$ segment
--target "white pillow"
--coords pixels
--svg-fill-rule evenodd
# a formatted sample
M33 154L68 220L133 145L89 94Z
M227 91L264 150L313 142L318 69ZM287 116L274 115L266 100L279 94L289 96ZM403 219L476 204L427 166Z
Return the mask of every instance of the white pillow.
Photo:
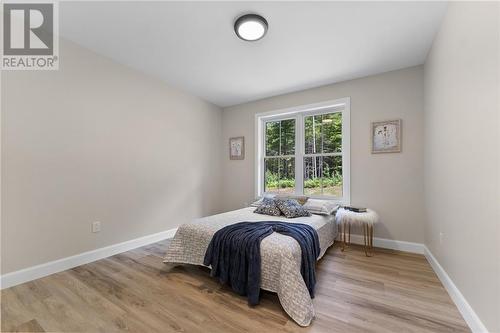
M287 195L278 195L274 198L284 200L293 199L303 206L308 200L309 198L306 196L300 195L296 195L291 194Z
M305 209L314 214L321 215L330 215L334 214L339 207L339 205L335 202L331 200L315 199L309 198L305 204L303 206Z
M265 194L264 196L259 198L251 204L250 203L250 207L258 207L262 204L263 200L263 198L273 198L277 195L275 194Z
M270 194L266 194L262 197L250 204L250 207L258 207L262 204L263 198L273 198L285 200L290 199L294 199L298 201L302 206L306 203L309 198L307 196L295 195L280 195L274 194L268 193Z

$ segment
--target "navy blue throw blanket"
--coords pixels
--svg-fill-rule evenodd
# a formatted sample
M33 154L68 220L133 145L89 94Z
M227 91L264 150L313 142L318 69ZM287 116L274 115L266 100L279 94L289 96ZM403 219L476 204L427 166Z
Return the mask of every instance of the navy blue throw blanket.
M311 297L314 298L314 289L316 281L315 272L315 264L320 252L319 239L316 230L311 226L304 224L273 221L263 222L242 222L224 227L215 233L207 249L204 260L204 266L212 265L211 275L218 278L221 283L229 283L234 291L240 295L247 295L249 304L254 305L258 304L260 291L261 265L260 244L262 240L274 232L293 237L299 244L302 252L301 263L301 272Z

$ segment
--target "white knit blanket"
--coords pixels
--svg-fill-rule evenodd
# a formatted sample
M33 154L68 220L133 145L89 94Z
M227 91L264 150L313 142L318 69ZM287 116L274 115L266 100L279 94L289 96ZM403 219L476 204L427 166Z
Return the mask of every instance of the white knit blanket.
M378 222L379 218L376 212L372 211L374 210L367 209L367 212L361 213L354 212L340 207L336 214L336 220L337 224L345 223L349 223L351 225L357 225L362 226L360 225L367 224L372 225Z

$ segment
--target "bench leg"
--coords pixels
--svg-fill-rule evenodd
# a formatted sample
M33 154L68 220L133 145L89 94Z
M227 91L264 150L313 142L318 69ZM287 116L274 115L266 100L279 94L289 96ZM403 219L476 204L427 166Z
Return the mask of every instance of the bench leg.
M348 247L349 246L351 241L350 232L351 227L350 223L347 223L343 222L339 225L340 227L341 242L342 244L341 251L345 251L346 247Z
M346 244L345 240L345 224L343 221L340 225L340 229L341 243L342 244L341 251L343 252L345 249Z
M364 243L364 248L365 254L368 258L369 257L373 256L373 225L371 224L365 223L364 225L363 223Z

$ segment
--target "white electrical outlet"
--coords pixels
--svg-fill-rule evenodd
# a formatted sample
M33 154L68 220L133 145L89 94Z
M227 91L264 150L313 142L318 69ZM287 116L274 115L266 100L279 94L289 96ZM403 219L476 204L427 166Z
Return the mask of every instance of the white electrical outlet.
M441 245L443 242L444 237L444 233L442 232L439 233L439 239Z
M101 231L101 223L98 221L96 221L92 223L92 231L93 233L97 233Z

